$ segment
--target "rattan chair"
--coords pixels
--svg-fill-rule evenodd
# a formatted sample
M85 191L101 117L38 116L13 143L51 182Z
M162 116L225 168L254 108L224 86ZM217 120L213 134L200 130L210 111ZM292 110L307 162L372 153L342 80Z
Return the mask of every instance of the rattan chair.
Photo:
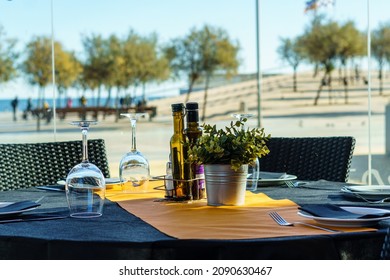
M344 182L348 182L350 168L355 144L355 137L299 137L295 138L281 137L271 137L267 143L270 153L264 157L260 158L260 170L274 172L285 172L288 174L296 175L300 180L319 180L321 179L331 181Z
M81 162L82 154L82 141L67 141L63 142L32 143L14 144L0 144L0 191L43 185L49 185L54 184L59 180L65 178L72 167ZM88 153L89 161L95 164L101 170L105 177L110 177L104 139L92 139L88 141Z
M387 230L383 245L382 244L382 248L380 258L383 260L390 260L390 226Z

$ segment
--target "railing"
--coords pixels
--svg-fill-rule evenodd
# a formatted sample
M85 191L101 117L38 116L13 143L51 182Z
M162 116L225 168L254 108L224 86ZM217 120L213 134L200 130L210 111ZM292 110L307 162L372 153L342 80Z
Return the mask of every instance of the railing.
M108 107L97 106L93 107L81 107L61 108L57 108L56 111L57 115L60 120L64 120L68 115L72 115L76 114L80 119L86 119L89 114L92 119L97 120L100 114L104 120L108 115L115 115L115 121L117 122L119 118L121 113L148 113L150 122L157 114L157 108L153 106L144 106L124 107L118 108ZM45 109L41 108L32 110L33 116L40 116L41 118L50 119L53 113L51 109Z

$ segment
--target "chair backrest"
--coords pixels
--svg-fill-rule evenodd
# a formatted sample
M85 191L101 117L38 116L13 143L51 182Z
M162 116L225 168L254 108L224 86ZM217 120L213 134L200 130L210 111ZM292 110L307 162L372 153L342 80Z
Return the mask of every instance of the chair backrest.
M30 143L16 144L0 144L0 191L36 186L56 184L59 179L65 179L72 167L81 162L82 158L82 141L66 141L64 142ZM88 141L88 159L100 169L105 177L110 177L104 139L92 139Z
M296 175L300 180L318 180L322 179L330 181L344 182L348 181L350 168L355 144L355 138L346 136L335 137L299 137L295 138L281 137L271 137L267 143L270 153L264 157L260 159L260 170L274 172L285 172L288 174Z

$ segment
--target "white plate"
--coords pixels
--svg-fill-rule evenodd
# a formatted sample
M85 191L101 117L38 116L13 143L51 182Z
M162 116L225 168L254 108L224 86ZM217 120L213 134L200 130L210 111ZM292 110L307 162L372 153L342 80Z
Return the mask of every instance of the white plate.
M365 186L346 186L341 189L341 192L345 195L351 197L355 197L354 194L355 193L367 199L375 200L379 200L388 197L390 197L390 186L386 185L373 185L369 186L363 185Z
M40 206L36 206L36 207L29 208L24 210L13 211L7 212L0 212L0 216L5 216L19 214L26 212L31 211L39 207ZM14 202L0 202L0 208L7 206L13 203Z
M106 185L107 184L116 184L120 183L120 178L105 178Z
M306 212L302 211L298 211L298 215L307 218L312 219L320 224L328 226L345 227L363 227L372 226L376 224L381 220L390 219L390 216L372 218L362 219L348 219L325 217L320 217L314 216ZM381 209L379 208L357 207L350 207L344 206L346 207L339 207L345 210L351 212L351 213L364 215L373 214L379 214L390 213L390 210Z
M282 185L289 181L297 179L297 176L288 174L283 174L278 178L262 178L258 180L258 186L263 186L261 187L269 186L273 186ZM277 173L280 174L282 173Z

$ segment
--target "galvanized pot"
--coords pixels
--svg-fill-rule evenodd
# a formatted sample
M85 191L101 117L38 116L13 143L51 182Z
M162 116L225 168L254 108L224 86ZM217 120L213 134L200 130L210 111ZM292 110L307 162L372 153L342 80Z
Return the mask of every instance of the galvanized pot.
M204 164L204 170L206 187L207 201L208 205L216 206L227 205L243 205L245 202L245 195L247 179L248 165L242 165L238 171L232 170L230 165L222 164Z

